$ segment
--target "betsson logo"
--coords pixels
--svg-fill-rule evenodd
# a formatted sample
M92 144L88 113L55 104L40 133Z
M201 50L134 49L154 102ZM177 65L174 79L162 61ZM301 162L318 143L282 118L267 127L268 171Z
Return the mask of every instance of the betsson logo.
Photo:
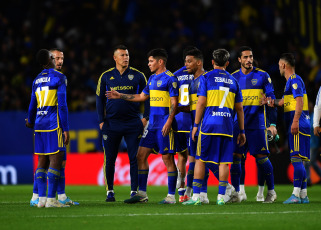
M17 184L17 171L15 167L11 165L3 166L0 165L1 183L0 184L7 185L8 183L8 175L12 176L11 177L11 179L9 180L11 183L12 184Z
M149 160L149 167L148 184L151 185L167 185L167 171L161 157L157 157ZM115 184L130 185L130 165L122 162L123 161L119 156L116 161L115 168L115 173L114 178ZM105 185L104 178L104 174L103 165L99 171L97 180L98 184L99 185L103 186Z

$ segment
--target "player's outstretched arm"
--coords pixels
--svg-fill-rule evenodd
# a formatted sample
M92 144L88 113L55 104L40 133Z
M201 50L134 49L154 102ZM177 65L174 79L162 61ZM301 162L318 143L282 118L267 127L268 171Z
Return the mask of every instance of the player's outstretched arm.
M244 117L243 106L242 102L238 102L240 103L235 103L235 110L237 114L239 128L240 132L237 138L237 143L239 146L243 146L244 145L246 141L246 137L244 131Z
M137 102L141 102L147 100L149 97L149 95L148 95L143 92L140 94L126 94L120 93L114 90L110 90L112 91L106 91L106 94L105 94L108 99L122 99L128 101Z

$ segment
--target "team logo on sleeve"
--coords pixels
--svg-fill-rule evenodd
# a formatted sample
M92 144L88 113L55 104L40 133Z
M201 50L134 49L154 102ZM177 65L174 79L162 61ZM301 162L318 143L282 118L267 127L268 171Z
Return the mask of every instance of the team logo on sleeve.
M297 83L293 83L295 84L292 84L292 87L296 90L298 87Z
M160 87L162 85L162 81L160 80L158 81L157 82L157 87Z
M271 78L269 76L268 80L270 84L272 83Z
M65 79L65 84L67 87L67 79Z
M257 83L257 79L252 79L251 81L252 85L256 85Z
M177 86L177 82L172 82L172 85L176 90Z
M129 80L133 80L134 76L135 75L128 75Z

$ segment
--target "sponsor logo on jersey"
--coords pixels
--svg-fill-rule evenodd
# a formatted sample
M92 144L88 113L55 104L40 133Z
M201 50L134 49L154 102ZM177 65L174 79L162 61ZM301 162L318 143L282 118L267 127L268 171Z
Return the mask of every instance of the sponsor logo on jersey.
M162 85L162 81L160 80L158 81L157 82L157 87L160 87Z
M257 79L252 79L251 81L252 85L256 85L257 83Z
M133 86L117 86L115 87L109 87L112 89L117 91L118 90L133 90Z
M164 100L163 97L152 97L151 96L150 101L163 101Z
M298 87L297 83L293 84L292 83L292 87L296 90Z
M128 75L129 80L133 80L134 76L135 75Z
M215 82L221 82L229 84L233 84L233 83L232 79L230 79L222 77L213 77L215 78Z
M176 90L177 87L177 82L173 82L172 85Z
M227 117L231 117L231 114L227 112L218 112L212 111L212 116L218 116Z
M44 82L50 82L50 77L44 77L37 79L35 82L35 84L43 83Z
M258 96L243 96L243 100L258 100L259 99Z
M37 115L41 116L42 115L47 115L48 111L39 111L38 110Z
M115 78L113 76L108 80L114 80Z

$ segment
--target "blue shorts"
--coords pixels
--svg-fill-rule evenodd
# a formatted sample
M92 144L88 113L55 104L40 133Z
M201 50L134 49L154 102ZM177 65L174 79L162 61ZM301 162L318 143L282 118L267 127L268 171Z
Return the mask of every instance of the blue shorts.
M290 156L299 155L302 159L304 161L309 161L310 157L310 136L306 134L299 133L296 135L292 135L290 132L288 135L288 145L290 153Z
M141 139L139 146L148 148L152 149L155 153L166 154L170 153L171 154L175 154L174 141L174 137L173 130L170 131L169 135L168 135L164 137L162 135L161 129L146 129Z
M242 147L239 147L239 145L237 145L237 138L239 133L239 129L234 127L233 137L234 153L242 154L245 157L248 151L253 156L257 154L262 154L269 155L270 153L268 149L268 142L266 130L262 129L257 129L253 130L247 129L245 130L246 142Z
M59 128L57 130L49 132L35 132L35 154L40 155L46 155L55 154L61 151L62 151L66 152L66 148L64 144L64 137L62 134L62 130L63 129Z
M214 135L209 135L199 134L198 140L197 153L198 157L199 155L199 160L200 160L207 163L224 164L231 164L233 161L233 137Z
M189 138L190 134L189 132L174 132L175 141L175 145L176 153L180 153L186 151L188 147Z
M195 136L196 141L194 142L192 139L191 135L190 133L189 142L189 156L195 157L195 158L200 156L197 156L197 144L198 136Z

